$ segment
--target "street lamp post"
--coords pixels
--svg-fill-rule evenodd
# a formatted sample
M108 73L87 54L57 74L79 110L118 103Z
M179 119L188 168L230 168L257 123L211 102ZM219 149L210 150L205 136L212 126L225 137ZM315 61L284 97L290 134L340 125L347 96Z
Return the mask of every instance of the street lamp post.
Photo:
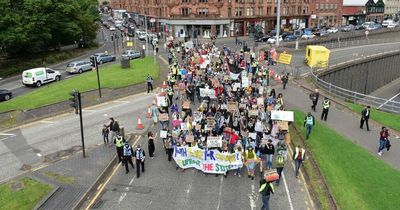
M277 3L278 4L277 9L277 20L276 35L276 47L279 47L279 42L280 26L280 16L281 10L280 12L281 6L281 0L278 0Z
M115 39L115 33L111 35L111 36L113 43L114 54L116 57L116 52Z
M146 36L145 40L146 44L146 55L147 57L149 53L148 52L148 47L149 49L148 44L148 36L147 21L147 16L146 15L144 16L145 20L144 18L145 22L145 32Z

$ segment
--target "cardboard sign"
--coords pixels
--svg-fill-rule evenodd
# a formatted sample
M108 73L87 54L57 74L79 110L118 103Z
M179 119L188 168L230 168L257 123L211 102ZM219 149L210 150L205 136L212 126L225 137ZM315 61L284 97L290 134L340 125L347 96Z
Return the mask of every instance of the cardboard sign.
M214 118L210 118L210 117L206 119L207 123L207 127L211 128L210 129L214 127L216 123Z
M170 120L169 119L169 117L167 113L163 113L159 114L159 120L163 122Z
M190 109L190 101L184 101L182 107L184 109Z
M234 111L238 110L238 108L236 102L231 101L227 103L227 110L230 111Z
M167 131L165 130L160 130L160 138L167 138Z
M289 121L293 121L294 119L294 115L293 111L280 111L272 110L271 113L271 119L274 120Z
M289 129L288 122L286 121L279 121L278 123L277 121L277 126L282 130L288 130Z
M239 105L239 109L246 109L246 104L240 103Z
M203 71L201 70L196 70L195 73L196 71L196 75L203 75Z
M216 137L208 137L207 140L207 147L209 148L222 147L222 136L218 136Z
M200 130L201 129L201 125L199 124L198 123L195 127L195 130Z
M189 143L195 142L194 141L194 136L192 135L187 135L185 141Z
M252 116L257 116L258 114L258 110L249 110L249 115Z
M188 127L187 123L181 123L181 130L186 130L184 131L189 130Z
M257 99L257 105L259 106L263 106L264 104L264 98L262 97L258 98Z

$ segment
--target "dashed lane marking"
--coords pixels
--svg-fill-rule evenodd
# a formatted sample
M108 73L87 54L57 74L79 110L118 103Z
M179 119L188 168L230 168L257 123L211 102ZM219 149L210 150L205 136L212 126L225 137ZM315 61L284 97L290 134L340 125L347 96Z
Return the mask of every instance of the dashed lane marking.
M289 190L285 177L284 173L282 171L282 176L285 188L286 193L287 195L290 208L290 210L294 210L292 201Z
M221 201L222 190L223 184L223 176L221 176L220 183L219 193L218 197L218 201L217 210L219 210Z

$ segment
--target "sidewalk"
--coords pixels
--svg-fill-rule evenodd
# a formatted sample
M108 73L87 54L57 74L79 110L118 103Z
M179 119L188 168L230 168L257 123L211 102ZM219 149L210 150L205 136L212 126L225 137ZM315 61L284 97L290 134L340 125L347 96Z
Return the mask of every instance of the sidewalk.
M305 90L298 85L290 82L285 90L283 90L281 85L275 87L277 93L283 93L285 106L289 109L298 109L306 113L311 112L314 116L317 123L325 123L325 124L352 141L369 151L373 155L383 160L396 169L400 169L400 153L396 152L392 150L383 154L381 158L377 154L379 140L379 133L381 129L381 125L380 124L369 122L371 131L363 130L359 128L360 119L359 115L350 111L331 100L331 106L328 117L326 122L319 120L322 112L322 106L323 96L320 95L320 98L317 107L317 112L312 112L311 107L311 102L308 97L310 92ZM396 140L393 134L391 140L392 148L398 148L400 145L400 141ZM314 89L304 80L296 80L303 86L310 86L309 89ZM372 110L371 114L374 114ZM390 133L394 133L389 131Z
M39 209L72 209L85 193L90 186L91 186L113 158L116 153L115 147L111 144L106 146L103 145L97 146L91 150L87 150L86 153L87 157L83 158L81 152L75 153L72 157L55 163L32 173L31 176L59 187L43 204L39 206ZM53 174L61 175L61 178L57 180L46 176L49 172Z

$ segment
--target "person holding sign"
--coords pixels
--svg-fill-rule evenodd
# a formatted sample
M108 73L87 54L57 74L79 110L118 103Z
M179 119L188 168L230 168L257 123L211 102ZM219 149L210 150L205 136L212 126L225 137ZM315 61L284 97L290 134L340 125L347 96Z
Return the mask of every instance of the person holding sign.
M248 173L248 177L254 180L255 175L255 168L258 162L258 158L255 152L253 147L251 146L250 145L246 151L245 150L244 158L244 162L247 168Z

